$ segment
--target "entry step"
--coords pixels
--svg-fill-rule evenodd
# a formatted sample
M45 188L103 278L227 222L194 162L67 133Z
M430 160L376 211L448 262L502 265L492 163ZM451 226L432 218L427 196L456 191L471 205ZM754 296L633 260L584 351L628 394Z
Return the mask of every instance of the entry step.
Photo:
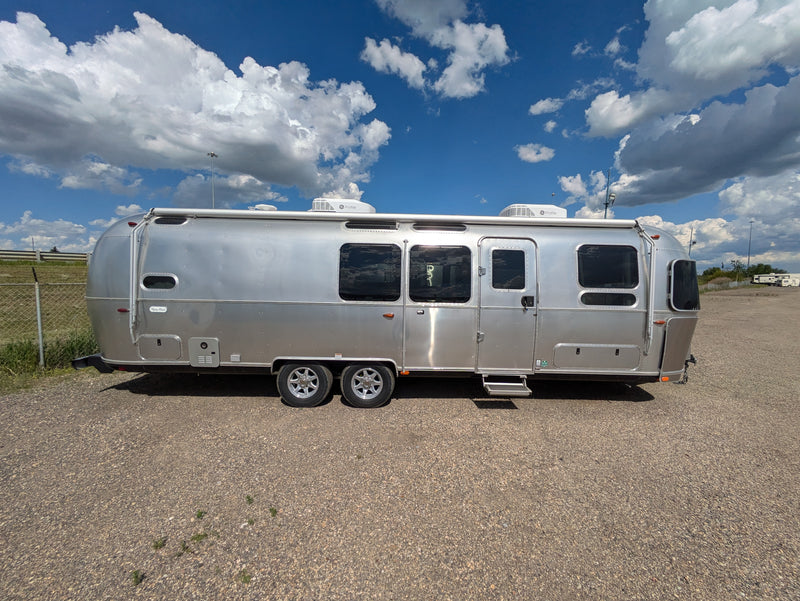
M531 395L531 391L528 387L526 377L522 376L515 378L507 376L490 376L482 375L484 389L491 396L523 397L527 397Z

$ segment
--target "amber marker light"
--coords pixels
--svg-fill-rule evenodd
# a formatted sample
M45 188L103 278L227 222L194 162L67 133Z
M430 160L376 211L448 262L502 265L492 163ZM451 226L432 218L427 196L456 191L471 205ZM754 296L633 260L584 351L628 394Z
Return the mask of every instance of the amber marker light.
M669 381L669 377L665 376L662 376L661 379L662 382L665 382Z

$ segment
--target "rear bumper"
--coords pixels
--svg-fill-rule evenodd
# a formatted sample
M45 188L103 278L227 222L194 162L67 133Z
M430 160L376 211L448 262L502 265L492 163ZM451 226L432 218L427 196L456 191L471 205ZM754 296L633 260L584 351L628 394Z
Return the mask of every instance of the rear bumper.
M89 367L95 367L100 373L112 373L115 369L105 362L100 354L97 354L89 356L73 359L71 363L74 369L81 369Z

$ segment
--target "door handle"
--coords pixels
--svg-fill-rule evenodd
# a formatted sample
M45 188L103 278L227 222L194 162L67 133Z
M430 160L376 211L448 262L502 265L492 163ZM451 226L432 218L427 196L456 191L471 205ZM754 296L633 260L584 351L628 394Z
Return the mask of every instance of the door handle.
M525 312L530 307L535 306L535 296L521 296L521 304Z

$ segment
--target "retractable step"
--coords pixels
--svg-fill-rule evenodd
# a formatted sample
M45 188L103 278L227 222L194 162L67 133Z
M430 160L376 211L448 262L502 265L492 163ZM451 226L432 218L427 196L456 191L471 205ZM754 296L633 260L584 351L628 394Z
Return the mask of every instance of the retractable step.
M484 389L491 396L522 397L527 397L531 395L531 391L527 385L527 380L525 376L520 376L516 379L512 376L496 376L482 375Z

